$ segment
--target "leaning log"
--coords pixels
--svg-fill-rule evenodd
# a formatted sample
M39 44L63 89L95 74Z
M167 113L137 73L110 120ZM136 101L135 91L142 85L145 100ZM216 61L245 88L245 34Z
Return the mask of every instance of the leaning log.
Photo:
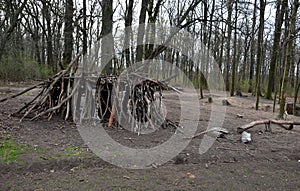
M275 124L287 130L292 130L294 125L300 125L300 122L289 121L281 120L274 120L266 119L264 120L260 120L249 123L237 128L237 132L240 133L249 129L257 125L265 124L267 128L270 128L271 124ZM286 126L287 125L289 126Z
M27 92L36 88L40 86L45 85L45 82L40 82L42 83L37 84L25 89L25 90L22 91L7 97L0 100L0 104L2 102L4 102L8 100L19 96L22 95Z

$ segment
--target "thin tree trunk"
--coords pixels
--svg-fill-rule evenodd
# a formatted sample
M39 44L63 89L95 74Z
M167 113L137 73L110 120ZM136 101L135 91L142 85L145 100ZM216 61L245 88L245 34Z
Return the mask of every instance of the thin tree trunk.
M66 0L65 16L65 20L64 37L64 44L63 63L63 67L65 68L68 66L72 59L73 45L73 0Z
M299 0L294 0L293 4L292 11L290 19L289 28L289 33L287 41L287 46L285 60L284 70L282 82L281 84L282 88L281 87L280 101L279 118L283 118L283 116L285 108L285 102L286 96L285 98L286 83L286 79L288 75L288 69L291 64L292 60L291 59L293 55L292 54L292 50L294 47L295 38L296 34L296 28L295 30L296 23L297 13L299 5Z
M101 64L104 65L103 73L107 75L113 74L113 61L114 47L114 43L112 34L113 20L113 9L112 5L113 5L111 0L103 0L102 3L102 26L101 35L102 39L101 48Z
M233 2L232 0L228 0L227 5L228 10L227 25L227 42L226 47L227 51L226 56L225 79L226 91L229 91L230 86L229 83L229 75L231 56L230 54L231 50L231 43L232 23L231 19L232 15L232 6Z
M234 49L232 61L232 68L231 73L232 71L231 78L231 83L230 96L234 96L235 86L236 69L237 55L237 27L238 11L238 1L236 1L235 4L235 21L234 28L235 26L234 31Z
M261 89L261 67L263 60L263 55L262 57L263 51L263 42L264 24L264 20L265 4L265 0L260 0L260 20L258 36L258 40L257 55L257 59L256 78L256 102L255 109L258 110L259 108L259 99L261 92L260 87Z
M295 82L296 80L295 85L294 100L293 110L293 114L296 115L296 105L298 97L298 93L300 88L299 77L299 72L300 58L299 58L297 63L296 66L296 73Z
M248 91L249 93L253 93L253 76L254 72L255 58L255 49L256 45L255 40L255 36L256 18L256 12L257 0L255 0L254 4L253 13L252 21L251 36L251 42L250 53L250 57L249 80L249 87Z
M144 25L146 18L146 14L148 2L148 0L142 0L142 4L139 19L139 24L137 37L137 41L136 58L136 62L138 62L142 61L144 52L144 47L143 43L145 30L145 25Z
M82 29L83 36L82 34L83 38L83 50L82 52L84 56L87 52L87 29L88 31L87 26L87 18L86 9L87 11L86 6L86 0L83 0L83 13L82 11L83 17L83 31Z
M282 0L277 0L276 6L277 6L276 12L275 27L273 43L272 51L271 56L270 66L269 73L268 85L267 90L265 97L268 99L272 99L272 93L274 89L274 84L275 74L277 59L279 52L281 32L281 28L283 21L284 11L286 7L287 3L287 0L285 0L282 2L281 3Z
M133 5L134 1L133 0L129 0L128 6L126 1L126 3L127 9L126 7L125 22L125 34L124 45L125 51L124 49L125 57L125 61L127 69L131 64L130 53L130 46L131 32L132 34L131 28L133 17Z

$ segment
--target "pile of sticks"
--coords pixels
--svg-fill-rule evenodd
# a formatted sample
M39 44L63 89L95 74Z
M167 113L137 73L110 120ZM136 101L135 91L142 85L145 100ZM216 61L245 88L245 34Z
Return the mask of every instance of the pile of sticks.
M169 125L174 126L177 130L181 126L177 123L170 120L166 119L162 112L162 90L171 90L182 93L175 88L167 84L168 79L165 80L161 81L146 77L144 75L136 73L130 73L133 77L128 79L123 75L119 76L115 75L95 77L90 77L80 80L82 77L75 76L78 66L78 60L82 54L78 54L67 67L48 79L30 87L20 92L0 100L0 102L4 102L10 99L17 97L38 88L40 92L32 99L16 112L11 115L21 117L20 122L27 118L34 120L46 115L49 121L54 115L58 115L64 118L65 120L85 116L81 113L80 115L76 112L79 108L78 103L72 105L72 98L78 96L77 102L81 100L83 94L89 101L91 96L87 96L87 92L83 92L82 84L90 80L92 89L96 88L94 97L91 102L92 113L97 112L96 114L103 124L108 122L108 126L112 126L112 121L118 121L114 125L118 125L119 122L125 119L127 124L132 125L132 128L140 130L141 126L146 123L154 128L159 124L165 127ZM172 75L169 79L175 78ZM93 114L87 116L93 117ZM79 81L75 79L80 78Z
M35 97L16 112L12 115L17 116L21 116L20 122L21 121L28 117L32 120L34 120L42 116L47 115L48 119L51 119L53 115L62 115L66 120L70 118L72 114L71 109L71 99L79 85L79 83L73 84L74 79L72 75L76 72L78 59L79 59L81 54L78 54L73 60L67 67L48 79L30 87L20 92L0 100L0 102L4 102L10 99L17 97L37 88L41 89Z
M141 126L150 125L151 129L155 129L159 126L165 127L168 125L172 125L177 129L179 125L165 118L162 107L162 91L167 89L179 92L179 91L165 82L145 77L135 73L131 73L129 79L127 75L117 76L100 76L96 85L96 93L95 98L98 117L103 123L110 127L110 126L129 125L133 131L139 133L141 129Z
M101 76L98 80L96 86L96 93L95 97L98 116L102 122L108 122L111 117L114 117L115 112L119 112L119 116L125 116L129 113L131 117L140 122L146 122L150 120L150 116L149 112L151 103L156 100L155 92L159 94L159 100L161 103L162 89L167 86L162 82L156 80L150 79L144 79L139 82L134 81L134 83L130 80L125 80L118 77L120 76ZM112 95L114 96L112 101ZM113 86L115 87L113 90Z

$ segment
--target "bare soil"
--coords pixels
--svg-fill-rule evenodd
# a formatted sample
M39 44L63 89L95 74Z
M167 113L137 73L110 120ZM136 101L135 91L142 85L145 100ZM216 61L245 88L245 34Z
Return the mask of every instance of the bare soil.
M16 111L32 98L36 92L32 92L0 104L0 141L10 140L30 148L23 154L17 156L19 160L12 162L0 162L0 190L281 190L300 190L300 126L295 126L290 132L278 126L272 125L272 132L265 131L264 125L259 125L249 130L252 136L252 142L245 144L241 142L241 135L236 132L237 127L255 120L276 118L277 112L273 113L272 108L273 101L261 98L260 110L256 111L254 108L255 98L250 95L246 97L227 97L228 102L232 105L228 106L223 127L229 130L229 134L217 139L212 147L205 153L200 155L198 150L202 137L195 138L190 143L181 153L172 160L162 165L153 165L153 168L141 170L124 169L107 163L92 153L82 139L74 124L56 117L50 120L44 119L33 121L26 120L20 123L20 118L9 115ZM136 148L148 148L159 144L164 141L175 132L175 128L169 127L146 136L139 136L121 128L116 129L106 128L110 136L124 145ZM198 132L205 130L210 119L211 111L210 103L205 99L199 100L201 112L198 128ZM175 118L179 115L176 103L176 99L166 96L164 102L174 109L168 111L169 118ZM7 87L0 87L0 98L3 98L22 89L22 87ZM222 102L223 97L213 96L213 102ZM299 121L300 117L288 116L290 120Z

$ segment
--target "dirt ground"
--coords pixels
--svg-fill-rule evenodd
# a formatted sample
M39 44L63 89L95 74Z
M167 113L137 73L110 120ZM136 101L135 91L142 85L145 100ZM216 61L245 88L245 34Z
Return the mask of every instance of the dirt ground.
M153 165L151 169L138 170L126 169L114 166L104 161L91 152L89 148L84 143L74 124L67 122L55 117L49 121L45 118L34 121L26 120L20 123L20 118L9 115L16 111L32 98L36 92L32 92L0 104L0 139L2 148L8 142L16 144L23 152L17 155L15 161L3 160L4 153L0 153L0 190L273 190L300 190L300 126L295 126L290 132L278 126L272 125L272 132L265 131L264 125L259 125L249 130L252 136L252 142L247 144L241 143L241 135L236 132L236 127L261 119L275 119L277 114L272 112L272 101L262 98L259 112L254 109L255 98L250 95L246 97L228 97L227 99L231 105L227 106L226 117L223 125L230 133L223 138L218 138L210 149L205 153L200 155L198 150L202 137L195 138L190 143L177 157L162 165ZM105 128L107 132L114 139L127 146L134 147L152 147L164 141L175 132L174 128L170 127L158 131L146 136L138 136L124 129ZM211 111L210 104L206 98L199 101L201 112L198 128L198 132L205 130L210 119ZM7 87L0 87L0 99L21 90L23 87ZM176 107L176 101L165 96L165 104ZM171 118L178 115L178 109L174 108L168 114ZM299 121L300 117L288 116L290 120ZM215 96L212 101L221 102L222 98Z

